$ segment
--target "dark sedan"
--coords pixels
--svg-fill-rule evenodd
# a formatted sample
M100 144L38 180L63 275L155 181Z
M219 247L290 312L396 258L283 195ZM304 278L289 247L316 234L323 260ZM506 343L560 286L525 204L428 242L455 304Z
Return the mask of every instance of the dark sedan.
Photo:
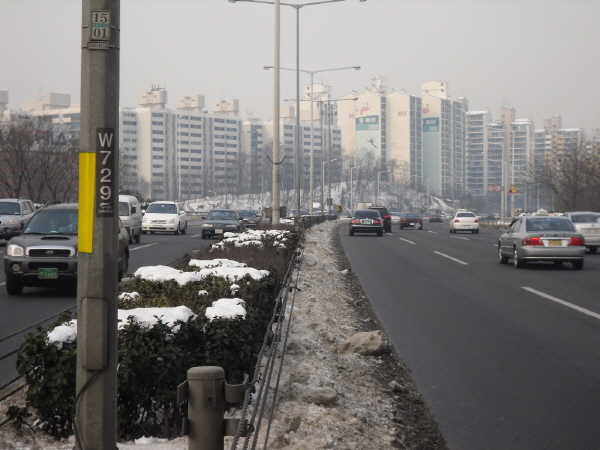
M429 217L429 223L437 222L438 223L443 223L443 219L441 215L441 214L436 213L432 213Z
M407 227L410 227L416 229L423 230L423 219L421 213L415 212L402 213L402 217L399 225L400 231Z
M383 220L377 210L356 210L350 221L349 228L349 235L352 236L356 233L375 233L379 236L383 236Z
M511 258L515 268L523 268L527 262L543 261L552 262L557 265L567 262L571 263L574 269L582 269L584 264L585 242L583 235L577 231L571 221L567 217L551 216L522 216L513 220L505 233L501 235L498 244L498 256L500 264L506 264Z
M241 232L244 228L243 220L236 210L226 209L216 209L209 212L202 225L202 231L201 235L202 239L206 239L208 237L216 237L221 236L226 232Z

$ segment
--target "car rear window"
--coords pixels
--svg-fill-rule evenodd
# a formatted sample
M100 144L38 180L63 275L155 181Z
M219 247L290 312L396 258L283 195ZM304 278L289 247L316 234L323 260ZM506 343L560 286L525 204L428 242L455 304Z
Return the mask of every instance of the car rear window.
M464 212L466 213L457 213L456 217L476 217L474 213L468 213Z
M354 218L359 219L379 219L381 218L379 214L376 210L366 211L368 210L363 210L361 211L356 211L354 215Z
M572 222L577 223L595 223L600 222L600 214L573 214L570 218Z
M542 232L553 231L575 231L575 230L570 220L566 219L552 218L542 218L538 219L533 219L527 220L526 231L538 231Z

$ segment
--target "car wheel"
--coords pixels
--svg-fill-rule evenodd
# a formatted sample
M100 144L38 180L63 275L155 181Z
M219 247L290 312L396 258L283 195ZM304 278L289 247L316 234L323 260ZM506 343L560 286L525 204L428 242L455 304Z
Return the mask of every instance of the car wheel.
M577 260L572 262L573 269L577 270L581 270L583 268L584 264L584 260L582 258L581 260Z
M203 233L202 232L201 237L202 239L206 239L206 235Z
M187 220L185 224L185 225L182 231L180 232L183 234L187 234Z
M129 244L133 244L134 242L134 238L132 234L129 234Z
M498 255L499 263L502 264L507 264L509 259L509 258L503 255L502 250L500 245L498 245Z
M593 254L597 252L597 248L596 246L593 246L589 247L590 254L591 253Z
M23 284L16 280L11 279L7 279L6 281L6 285L7 293L10 295L19 295L22 293L23 289Z
M519 257L518 252L516 248L514 248L513 263L514 267L517 268L523 268L525 264L525 262Z
M474 234L475 234L475 230L471 230L471 233Z
M141 231L140 234L139 232L135 238L135 242L137 243L140 243L141 239L141 233L142 235Z
M477 229L476 231L475 229L475 234L479 234L479 229Z
M178 223L177 229L172 233L175 235L179 235L180 233L180 226Z
M350 236L354 236L354 231L351 227L349 230L349 234Z
M150 231L150 234L155 234L155 231Z
M377 233L378 236L383 236L383 230L379 230Z
M422 225L419 229L419 230L423 230L424 228Z
M148 231L144 230L143 229L142 234L147 234L147 232Z

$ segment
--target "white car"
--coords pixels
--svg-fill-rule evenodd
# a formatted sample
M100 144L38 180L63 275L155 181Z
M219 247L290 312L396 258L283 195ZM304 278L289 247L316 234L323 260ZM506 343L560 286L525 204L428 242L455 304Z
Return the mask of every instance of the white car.
M466 211L458 211L450 221L449 220L450 233L455 233L458 231L469 231L474 234L479 234L479 220L474 212Z
M142 233L145 234L149 232L153 234L156 232L170 232L174 234L185 234L187 230L187 216L182 204L178 202L170 201L158 201L150 204L146 210L142 220Z

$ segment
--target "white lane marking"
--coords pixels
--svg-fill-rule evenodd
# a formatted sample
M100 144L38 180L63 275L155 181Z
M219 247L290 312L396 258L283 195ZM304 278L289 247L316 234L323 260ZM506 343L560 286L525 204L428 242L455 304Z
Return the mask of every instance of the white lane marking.
M522 287L523 289L540 296L563 305L588 315L597 319L600 319L600 314L598 314L586 309L565 301L529 287Z
M146 248L151 246L158 245L158 243L150 243L152 244L147 244L143 246L132 248L131 247L130 251L140 250L138 249Z
M458 259L454 258L450 256L437 251L434 251L434 253L459 263L463 265L469 265L469 264L465 262Z
M414 245L417 243L407 240L408 239L399 238L399 240L401 240Z
M198 237L202 235L195 234L197 235L193 235L190 237Z
M427 232L430 232L428 233L439 234L439 232L429 231Z
M463 237L457 236L450 236L453 238L461 239L465 240L469 240L471 239Z

